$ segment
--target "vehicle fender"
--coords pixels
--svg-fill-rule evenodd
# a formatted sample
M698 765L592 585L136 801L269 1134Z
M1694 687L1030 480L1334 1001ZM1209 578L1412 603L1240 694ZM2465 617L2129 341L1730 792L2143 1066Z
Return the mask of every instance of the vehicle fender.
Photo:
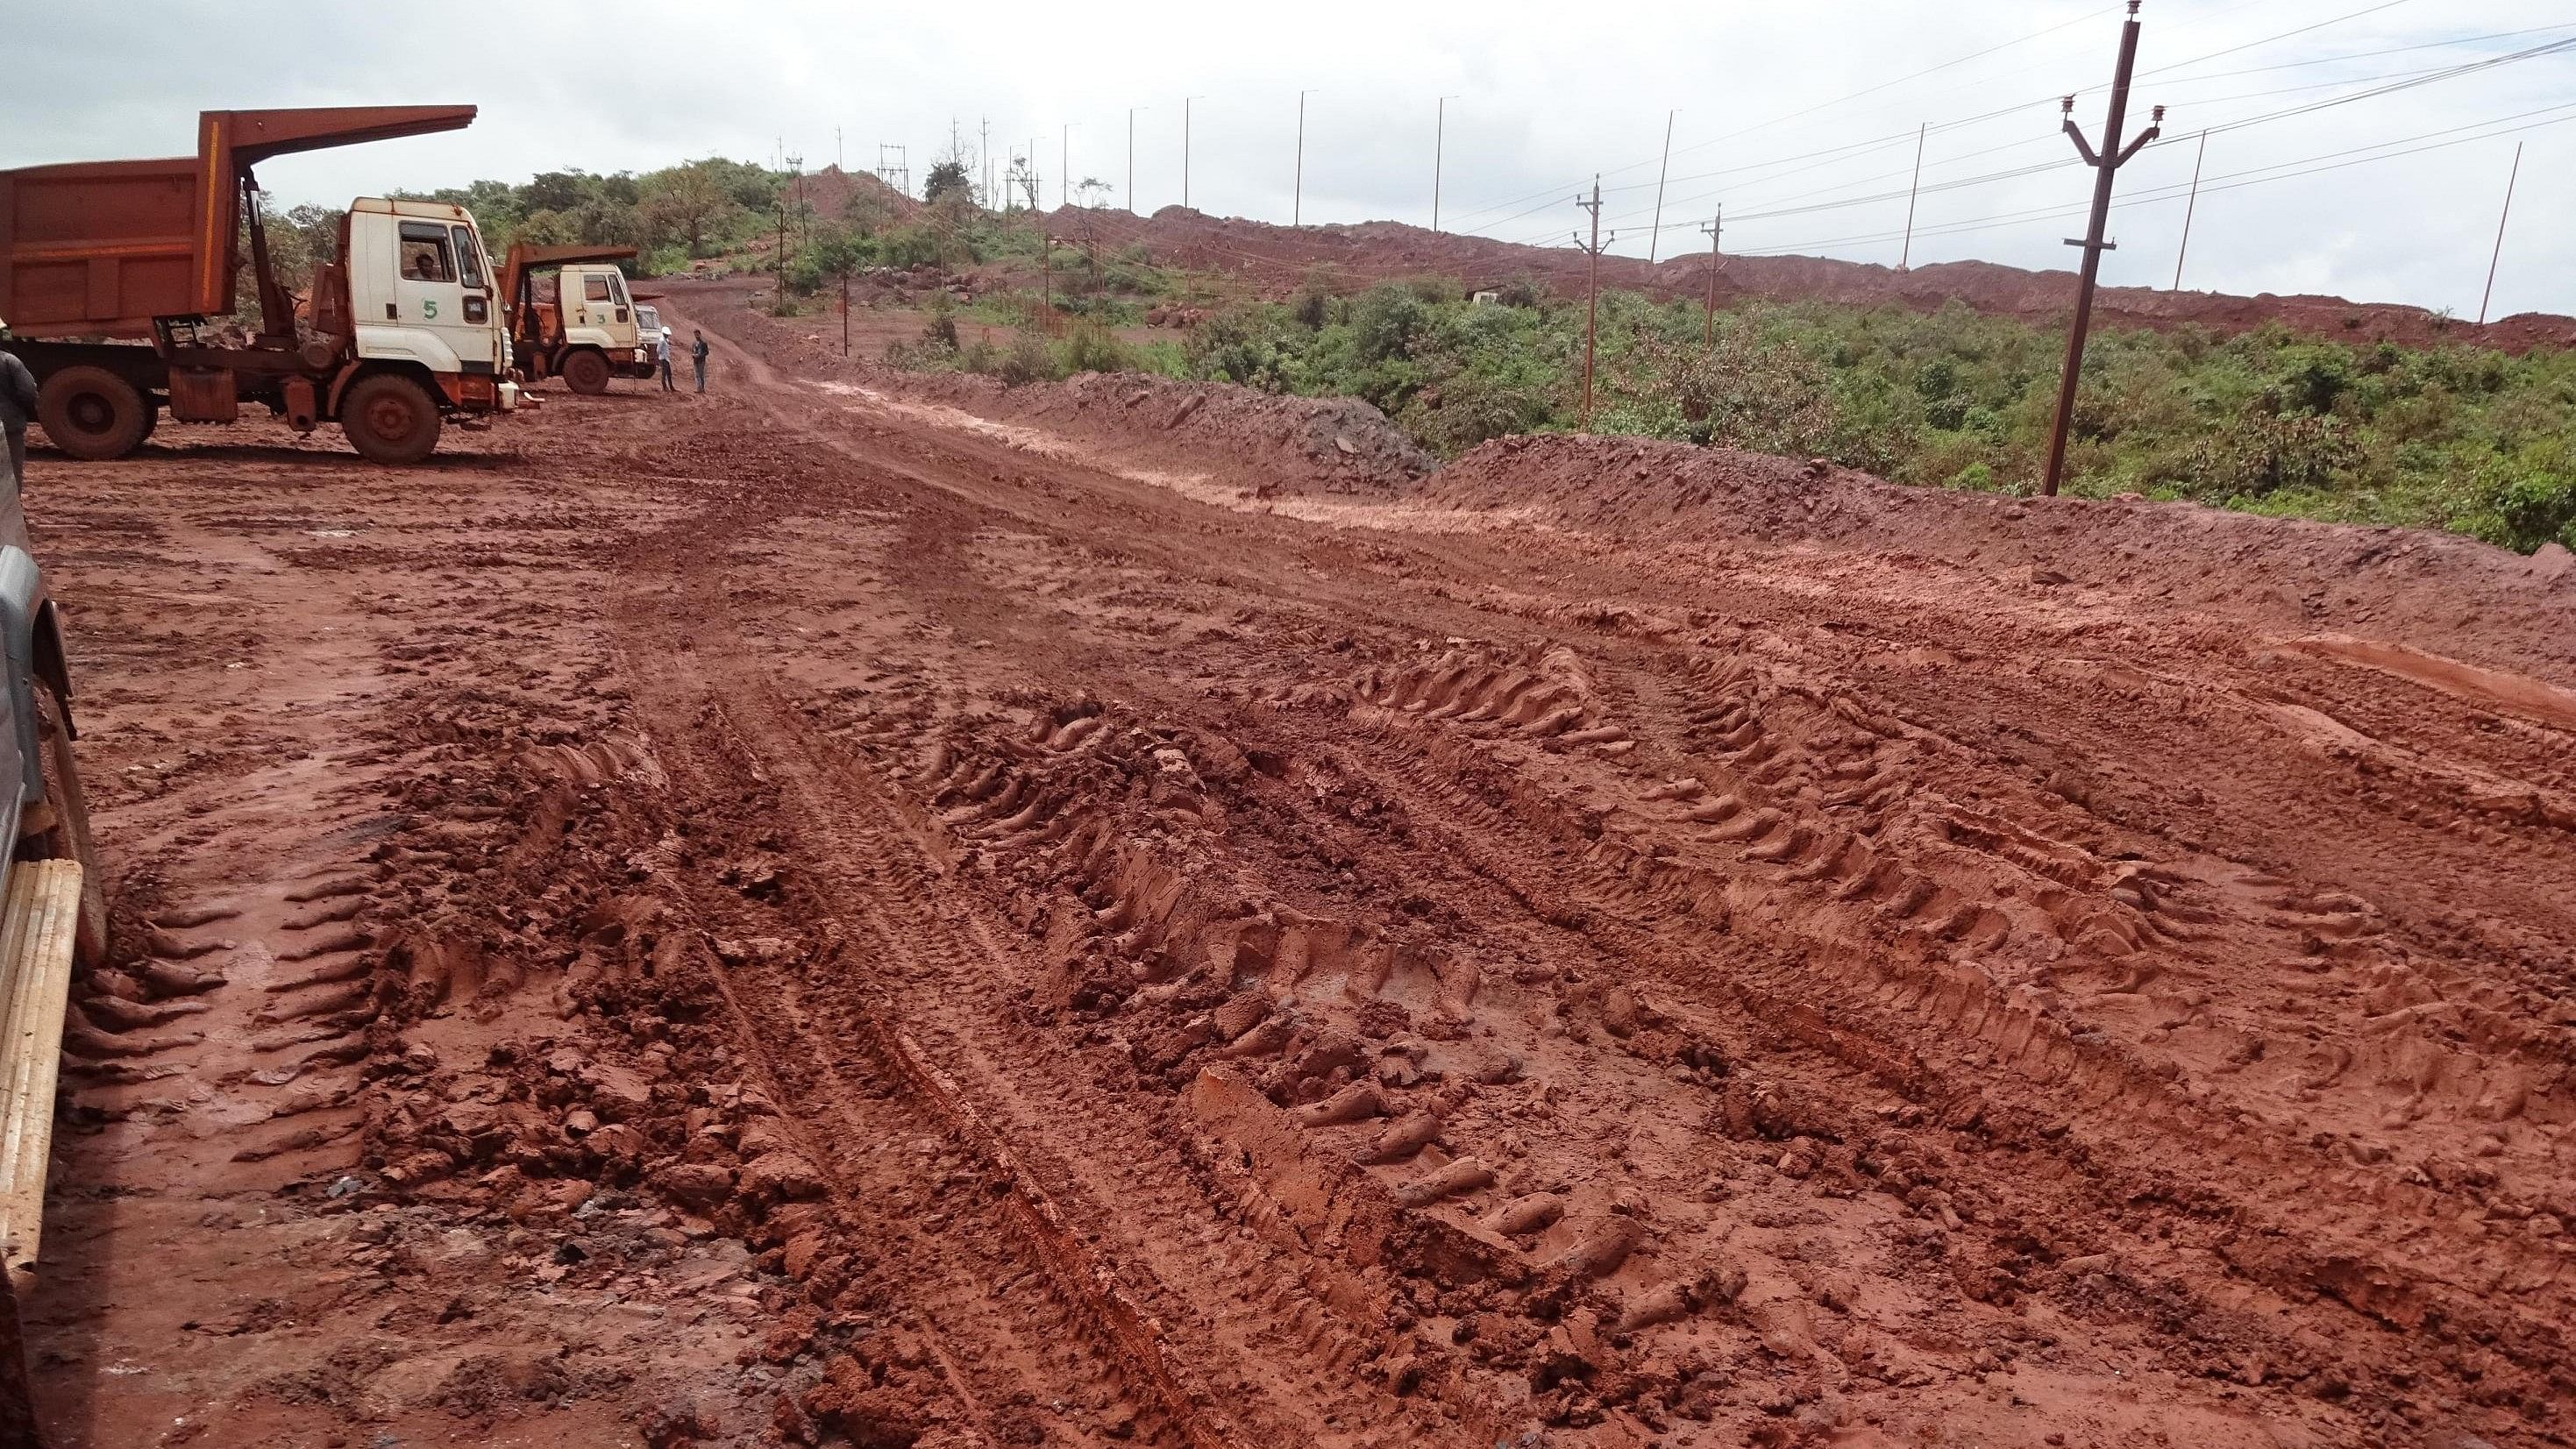
M16 546L0 546L0 652L5 652L5 681L0 681L0 702L8 710L7 734L16 747L19 802L42 801L44 790L36 706L32 693L36 656L35 635L43 602L41 574L31 555Z
M462 406L461 377L456 373L436 374L419 364L403 360L369 359L347 364L333 380L328 394L328 414L335 419L340 416L345 394L359 379L372 373L393 372L408 375L428 389L434 399L450 406Z

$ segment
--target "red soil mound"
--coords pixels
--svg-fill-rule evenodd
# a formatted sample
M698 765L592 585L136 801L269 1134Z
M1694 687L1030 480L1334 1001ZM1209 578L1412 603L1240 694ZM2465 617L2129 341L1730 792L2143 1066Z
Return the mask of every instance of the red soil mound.
M2366 629L2375 636L2576 683L2576 569L2563 549L2528 558L2461 536L2401 528L2348 526L2253 516L2189 504L2019 498L1894 485L1860 472L1758 454L1644 440L1542 436L1504 438L1478 448L1426 481L1418 498L1460 507L1525 510L1537 520L1596 533L1857 549L2029 580L2035 588L2098 589L2276 629Z
M1143 243L1160 263L1237 274L1274 293L1306 284L1319 268L1348 285L1433 274L1486 283L1526 278L1562 292L1581 288L1586 270L1580 253L1431 231L1396 222L1290 228L1167 206L1149 218L1104 211L1091 218L1097 231L1121 245ZM2097 293L2097 315L2105 325L2162 328L2194 323L2230 335L2276 321L2297 331L2352 342L2465 342L2520 353L2536 346L2576 346L2576 318L2533 312L2481 326L2454 321L2418 307L2356 302L2325 296L2263 294L2251 297L2112 286ZM1750 297L1934 310L1954 300L1983 312L2047 321L2070 311L2077 278L2071 271L2035 271L1978 261L1934 264L1905 271L1869 264L1802 256L1727 256L1720 261L1717 289L1721 303ZM1651 265L1637 258L1604 257L1601 282L1667 297L1698 298L1706 292L1708 257L1692 253ZM1062 209L1049 220L1060 236L1080 233L1079 209Z

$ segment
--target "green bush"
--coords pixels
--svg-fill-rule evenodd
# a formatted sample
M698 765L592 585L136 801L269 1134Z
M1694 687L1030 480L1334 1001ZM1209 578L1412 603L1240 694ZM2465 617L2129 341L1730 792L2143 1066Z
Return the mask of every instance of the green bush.
M1054 357L1043 336L1033 331L1023 330L1015 335L1011 347L1001 358L993 373L1009 387L1053 379L1057 376Z
M2171 331L2098 331L2087 351L2069 457L2071 491L2093 497L2126 490L2284 515L2445 527L2525 550L2576 529L2576 353L2540 349L2520 358L2450 343L2425 348L2304 338L2275 325L2227 338L2188 325ZM1722 315L1708 347L1699 306L1615 291L1601 295L1594 429L1832 459L1904 482L1985 490L2026 488L2040 474L2057 396L2062 332L1952 304L1933 314L1810 303L1747 303ZM1048 371L1150 370L1292 394L1365 398L1422 445L1449 457L1499 435L1571 428L1579 418L1585 311L1579 303L1520 288L1512 306L1469 305L1462 287L1416 280L1340 294L1341 279L1319 273L1290 302L1222 305L1177 345L1125 346L1108 329L1136 321L1143 295L1205 295L1191 280L1120 259L1103 264L1097 289L1078 256L1059 272L1078 331L1053 347ZM1005 348L996 375L1034 375ZM921 353L925 366L955 365L935 340Z
M1060 375L1069 376L1086 372L1106 373L1135 370L1136 355L1108 329L1086 319L1073 323L1057 350Z

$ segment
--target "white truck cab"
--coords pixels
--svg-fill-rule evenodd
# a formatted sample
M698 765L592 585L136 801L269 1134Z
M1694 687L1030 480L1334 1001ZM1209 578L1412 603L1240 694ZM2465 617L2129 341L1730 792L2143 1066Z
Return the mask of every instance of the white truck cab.
M412 360L439 378L482 375L500 381L508 372L507 334L493 272L472 217L463 207L437 202L361 198L350 206L346 264L356 351L361 360ZM515 402L516 386L501 381L503 409Z
M565 345L597 347L622 369L638 363L650 363L635 312L621 268L611 265L569 264L560 269L558 299Z

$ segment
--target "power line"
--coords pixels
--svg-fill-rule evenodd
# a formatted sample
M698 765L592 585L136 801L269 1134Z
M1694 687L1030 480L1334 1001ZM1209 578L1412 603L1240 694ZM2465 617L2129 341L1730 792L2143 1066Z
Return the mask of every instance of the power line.
M2576 121L2576 102L2567 102L2516 114L2324 154L2299 161L2258 167L2203 181L2199 194L2209 195L2329 172L2559 125ZM1958 235L2080 215L2084 209L2053 205L1918 228L1917 236ZM1819 252L1825 248L1876 244L1896 238L1897 232L1885 231L1740 249L1734 255L1772 255ZM2114 203L2115 210L2164 203L2185 197L2188 187L2178 185L2146 189ZM2479 133L2448 140L2431 139L2470 129Z
M2464 63L2396 73L2381 77L2347 78L2318 85L2341 85L2385 79L2388 83L2344 95L2215 123L2203 128L2207 132L2223 133L2292 118L2526 60L2576 50L2576 36ZM1739 213L1738 221L1755 221L1877 203L1908 194L1908 190L1892 190L1797 207L1782 205L1768 210ZM2002 170L1936 183L1923 189L1941 191L2006 181L2078 164L2071 159ZM1837 184L1782 200L1791 201L1829 193L1875 179L1906 174L1899 170ZM1991 154L2037 144L2037 138L2005 143L1952 158L1946 165L1978 155ZM2206 99L2200 104L2214 104L2233 99L2253 99L2316 86L2304 86ZM1854 144L1854 148L1883 146L1902 136ZM1683 204L1708 198L1716 193L1706 192L1680 198ZM1965 122L1954 122L1931 129L1954 129ZM1632 211L1616 219L1629 220L1640 214ZM1737 169L1759 169L1765 162ZM2542 30L2576 27L2538 27Z
M2090 11L2064 22L1958 58L1739 130L1679 148L1685 153L1747 135L1839 105L1921 77L1966 64L2064 30L2118 9L2116 5ZM1561 185L1532 192L1465 213L1469 218L1523 204L1545 193L1561 191ZM1653 163L1641 161L1595 175L1596 183L1602 175L1621 175Z

